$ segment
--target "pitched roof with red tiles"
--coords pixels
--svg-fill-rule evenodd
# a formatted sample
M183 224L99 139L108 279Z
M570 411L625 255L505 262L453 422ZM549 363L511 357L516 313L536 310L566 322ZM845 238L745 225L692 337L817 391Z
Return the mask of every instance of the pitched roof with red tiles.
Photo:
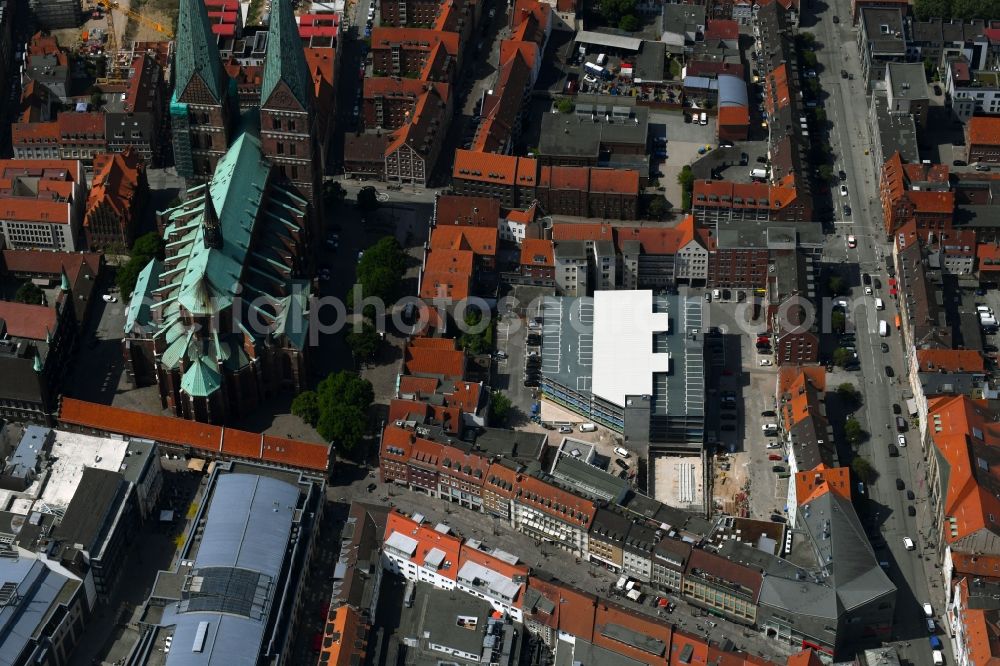
M612 194L621 194L637 196L640 188L640 181L638 171L631 169L590 168L590 192Z
M476 152L468 150L456 150L453 177L458 179L509 185L534 186L537 176L537 163L535 159L515 156Z
M322 645L320 651L320 662L326 666L352 666L365 658L365 649L367 645L367 622L360 612L345 604L331 611L329 616L324 624L324 632Z
M474 452L467 452L453 446L443 445L437 467L439 474L453 477L475 486L483 486L490 464L488 459Z
M483 385L477 382L455 381L450 392L446 390L444 393L446 404L460 409L464 412L470 414L474 414L478 412L483 393Z
M314 99L318 105L317 111L321 113L329 113L333 106L332 102L335 86L335 72L336 50L331 48L320 48L306 47L304 51L305 58L314 88Z
M585 241L614 240L614 229L611 225L598 223L554 223L552 226L552 239L556 241L579 240Z
M103 153L94 157L94 174L92 188L88 196L83 226L89 228L93 216L100 208L109 207L119 219L127 223L131 222L135 212L133 208L140 193L144 168L141 156L129 145L121 153Z
M21 250L3 250L0 254L0 264L5 270L15 274L24 275L46 275L57 276L65 272L70 281L71 285L75 285L82 269L87 268L86 274L96 276L103 263L103 254L90 252L64 252L34 249L25 249Z
M554 267L554 250L553 241L542 239L526 239L522 242L520 262L522 266L533 266Z
M851 499L850 470L844 467L829 468L822 463L814 469L796 473L795 477L796 493L796 501L799 506L812 502L829 492L841 497L848 501Z
M169 444L191 448L212 456L247 458L314 471L327 472L329 464L329 446L325 444L293 440L220 427L167 416L149 414L67 398L63 398L60 409L59 421L63 424L137 437L142 437Z
M384 536L386 541L394 532L417 541L416 551L410 556L410 561L419 566L424 566L429 553L435 549L443 552L444 556L441 567L436 570L437 575L456 581L459 566L461 546L461 539L453 535L437 531L427 523L419 524L395 510L388 514Z
M20 122L12 124L12 141L15 146L49 143L50 144L59 142L59 127L58 123L54 121L48 122Z
M625 241L638 241L641 245L642 252L651 255L673 255L696 238L694 220L693 216L688 215L677 225L673 227L619 227L615 230L617 245L620 251Z
M526 579L530 571L528 566L524 563L519 561L512 563L464 543L461 549L460 561L463 566L466 562L473 562L492 570L508 578L524 577ZM515 604L518 609L521 605L521 597L519 595Z
M943 490L943 513L950 522L950 528L942 531L944 540L955 550L963 550L956 542L982 531L995 535L1000 534L1000 526L995 522L1000 516L1000 426L995 420L993 412L983 403L979 403L963 395L942 397L928 401L929 421L935 424L930 435L934 445L950 467L947 479L948 487Z
M936 372L983 373L985 369L984 360L980 352L975 350L939 349L917 349L916 355L919 371L924 372Z
M733 40L738 39L739 33L739 26L736 20L720 19L709 19L704 34L705 41L714 40Z
M763 579L762 573L750 565L744 565L702 549L693 549L688 560L687 573L696 569L702 572L733 583L745 589L755 602L759 594Z
M967 122L967 138L969 145L986 146L1000 146L1000 117L994 116L974 116Z
M372 50L387 49L397 46L405 50L416 50L428 52L439 45L443 46L449 55L456 56L459 51L459 34L452 32L443 32L428 28L398 27L391 27L379 26L372 31L371 46Z
M525 605L522 610L526 616L543 625L589 642L593 640L597 597L555 579L545 580L533 575L528 581L528 587L547 602L534 608Z
M418 396L428 396L436 393L441 383L439 379L432 377L418 377L406 375L399 378L398 391L398 395L409 394L414 394Z
M987 271L1000 271L1000 245L993 243L979 243L976 252L978 259L978 269L980 272Z
M428 299L464 299L470 295L474 262L474 254L467 250L432 249L427 252L420 285L420 297Z
M500 205L496 199L487 197L443 195L438 197L435 203L435 225L479 226L496 228L500 217Z
M743 106L725 106L718 109L718 124L723 127L738 126L738 127L749 126L749 111L747 107Z
M447 377L454 379L459 379L463 378L465 367L465 356L463 351L456 349L454 340L447 341L451 344L451 349L424 346L419 344L412 344L417 340L425 340L429 338L416 338L409 343L404 351L404 368L405 374L415 374Z
M84 138L91 139L103 139L105 135L105 114L100 112L61 112L57 118L61 138L68 141L78 141Z
M695 58L686 63L686 72L687 76L701 76L710 75L716 77L720 74L731 74L743 80L744 72L743 65L738 63L703 60Z
M588 530L596 511L593 503L570 492L532 476L521 475L517 497L518 502L532 507L550 516L576 526L584 530Z
M593 644L647 664L667 664L670 654L672 639L671 625L658 619L622 607L613 603L602 602L597 604L594 622ZM623 628L644 636L642 648L621 641L621 633L617 628Z
M57 313L54 307L21 303L12 301L0 301L0 318L5 324L5 331L8 336L39 341L45 341L48 336L56 332L57 324Z
M435 227L431 234L430 247L433 250L443 249L461 251L470 251L479 256L496 256L498 240L498 230L495 224L491 226L476 226L442 225Z

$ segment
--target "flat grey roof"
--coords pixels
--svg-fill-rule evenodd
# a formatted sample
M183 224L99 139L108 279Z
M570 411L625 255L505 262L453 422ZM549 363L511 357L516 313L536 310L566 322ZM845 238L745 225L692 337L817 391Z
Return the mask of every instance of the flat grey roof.
M557 456L552 472L552 476L572 485L574 491L589 497L612 501L616 500L624 495L628 488L627 481L573 457L565 455Z
M593 299L588 297L576 298L545 297L542 304L543 329L542 334L542 371L545 376L575 391L589 394L592 386L593 316Z
M665 70L666 45L661 42L644 41L636 58L634 74L636 81L663 81Z
M604 46L615 49L631 51L639 51L644 40L625 36L591 31L577 31L575 42L582 44L586 44L598 46Z
M872 101L876 106L876 114L879 137L883 157L887 159L898 151L904 163L919 163L920 159L915 122L911 114L895 113L889 112L887 100L884 93L876 93Z
M891 62L887 64L886 75L890 83L893 97L899 99L926 99L928 94L924 67L923 63L901 63Z
M582 105L573 114L549 113L543 115L539 151L543 155L566 156L590 156L596 159L603 144L624 144L645 146L648 138L648 112L647 108L622 105L599 104L594 106Z

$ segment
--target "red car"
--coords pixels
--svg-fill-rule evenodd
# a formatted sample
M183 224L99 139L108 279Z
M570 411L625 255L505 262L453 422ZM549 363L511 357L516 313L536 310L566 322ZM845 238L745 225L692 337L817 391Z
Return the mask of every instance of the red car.
M782 460L782 456L781 456L777 454L769 454L768 459L772 461L777 461Z
M889 278L888 281L890 288L893 288L897 286L897 282L895 278Z

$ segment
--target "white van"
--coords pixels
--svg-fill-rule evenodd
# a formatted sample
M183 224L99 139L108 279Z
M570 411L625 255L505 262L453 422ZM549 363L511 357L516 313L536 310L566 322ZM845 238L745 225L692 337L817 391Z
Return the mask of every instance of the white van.
M708 112L701 112L700 117L700 125L706 125L708 124L707 113Z
M981 314L985 313L986 314L992 314L992 310L988 306L982 305L977 305L977 312Z
M907 536L908 537L903 537L904 548L908 551L912 551L916 549L915 544L911 538Z
M880 311L885 309L884 308L884 303L882 299L880 298L875 298L874 301L876 309Z
M887 337L889 334L888 323L884 320L880 320L879 325L878 332L881 337Z
M596 424L592 423L584 423L579 426L580 432L593 432L597 430Z
M943 666L944 662L943 654L941 650L932 650L932 659L934 666Z
M599 54L596 60L597 64L601 66L605 65L607 61L607 55L604 53L600 53L602 54Z
M626 459L630 457L630 452L622 447L614 447L614 453L622 458Z

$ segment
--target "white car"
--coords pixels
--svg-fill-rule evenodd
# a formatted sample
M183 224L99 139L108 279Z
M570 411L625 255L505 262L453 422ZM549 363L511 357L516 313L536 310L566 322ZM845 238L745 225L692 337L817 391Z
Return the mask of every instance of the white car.
M923 603L922 608L926 618L933 618L934 613L931 604L927 603Z
M857 243L856 238L854 235L848 235L847 239L847 243L848 247L853 249L857 247Z
M868 287L865 287L865 291L866 295L873 295L873 291L871 287L870 286L866 286Z
M769 442L766 446L766 448L770 450L772 449L776 449L781 448L781 446L780 442Z
M761 366L771 366L773 362L769 359L760 359L759 364Z
M103 301L109 303L115 303L119 300L115 296L108 294L103 294L102 297Z
M775 423L763 423L761 427L762 432L777 431L779 426Z
M908 536L903 538L903 542L904 546L907 551L914 551L916 548L914 541Z
M898 435L897 436L897 440L898 446L902 447L906 447L906 440L904 435L900 434Z
M847 186L842 184L840 187L840 195L842 196L846 196L848 195L848 191Z

